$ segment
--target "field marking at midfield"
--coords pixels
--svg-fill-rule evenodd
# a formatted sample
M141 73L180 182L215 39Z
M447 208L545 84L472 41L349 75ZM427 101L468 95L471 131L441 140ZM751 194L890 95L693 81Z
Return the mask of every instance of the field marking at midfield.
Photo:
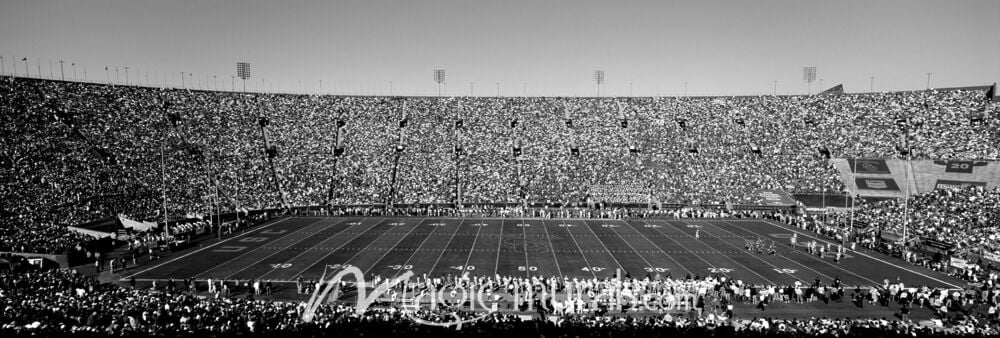
M383 218L379 221L374 223L368 228L364 231L360 232L349 240L345 241L339 246L317 260L314 263L310 264L304 269L290 276L299 276L306 271L318 264L325 264L324 260L335 252L343 247L352 241L365 234L372 229L377 226L388 220L388 218ZM362 224L362 219L357 222ZM302 253L308 252L310 250L306 250ZM339 264L344 264L348 262L338 263Z
M579 253L580 254L593 277L596 278L596 274L593 270L591 264L587 258L575 237L569 229L568 227L562 229L567 232L567 233L573 241ZM564 219L563 222L567 222ZM586 226L586 224L583 225Z
M710 268L717 269L718 267L699 255L694 253L694 252L676 240L672 238L667 236L664 232L660 230L660 227L653 227L654 230L675 243L690 254L696 257L700 260L707 264ZM727 273L723 272L722 275L727 277L730 279L734 278ZM643 222L649 224L647 221L643 220ZM665 223L669 225L666 221L661 221Z
M128 277L123 277L122 280L124 280L160 267L164 265L168 264L199 252L212 248L216 246L241 237L248 235L253 232L267 228L276 224L281 223L288 220L294 217L287 217L280 220L275 221L269 224L263 226L252 231L248 231L242 234L220 241L216 243L189 253L183 255L146 269L132 274Z
M454 238L461 229L461 227L466 219L462 218L458 226L446 245L442 248L441 252L430 268L427 273L428 275L432 274L434 270L439 263L441 259L446 252ZM482 227L476 227L477 229L476 235L473 242L473 247L470 247L470 255L472 249L474 249L475 242L478 237L480 230L481 232ZM467 259L466 264L469 263Z
M654 242L647 236L638 230L632 223L626 222L627 225L648 242L661 253L680 267L684 270L689 274L693 273L686 267L671 256L666 253L659 244Z
M927 275L915 270L910 269L869 255L856 250L851 250L856 254L875 260L887 265L892 266L911 273L951 286L951 287L961 289L962 287ZM819 238L811 236L807 233L801 232L796 228L792 228L791 231L801 234L805 237L811 238L815 240L827 243L836 244L836 243ZM765 223L772 226L780 228L784 230L789 230L767 220L760 220L759 222Z
M617 259L612 252L594 231L590 226L590 224L584 219L584 224L587 229L594 235L595 240L599 242L606 251L610 257L614 260L615 264L617 264L620 271L625 271L624 267ZM616 272L616 276L621 279L620 273Z
M714 237L718 240L722 242L739 250L739 247L726 240L716 236L710 232L706 231L705 226L701 226L701 230L710 236ZM779 267L747 251L744 251L744 255L749 256L755 258L760 261L769 266L773 269L777 270ZM808 285L807 281L798 277L793 274L786 274L791 276L795 279ZM749 269L753 272L759 276L763 278L764 277L752 269L748 266L744 264L737 262L739 264ZM706 224L712 225L709 221L705 220ZM694 220L694 222L699 222L703 220ZM773 285L779 285L772 282L770 283Z
M552 256L557 269L557 271L560 277L564 276L562 273L561 268L559 264L558 259L556 255L555 248L551 240L551 237L547 229L548 228L545 223L545 221L541 221L541 226L545 232L546 238L549 244L549 251L551 251Z
M807 256L814 260L821 262L837 270L842 271L854 276L858 277L863 280L866 280L873 283L871 286L876 286L881 283L853 272L838 265L833 264L825 260L812 255L807 254ZM775 254L795 263L807 269L820 274L832 280L829 275L824 274L791 257L779 254ZM756 234L757 233L749 229L741 228L745 231ZM721 221L734 226L738 226L729 222L730 221L723 220ZM794 246L792 250L798 250ZM718 227L718 226L713 224L713 226Z
M426 217L424 217L405 235L401 237L394 245L386 250L384 254L372 263L372 266L365 269L363 275L367 276L369 272L391 252L405 239L423 223L426 221ZM429 235L424 238L420 245L422 245L440 226L433 226ZM411 253L410 258L416 252L416 248L413 253ZM367 249L374 241L365 248ZM418 245L417 249L419 249Z
M363 275L367 276L379 261L380 262L394 249L407 237L419 228L421 224L427 221L427 217L425 217L420 219L414 227L408 231L407 231L405 235L399 237L398 241L390 247L386 248L385 253L380 257L373 262L372 261L372 266L368 267L363 274ZM363 251L368 249L373 244L378 241L378 237L376 239L367 245L366 245L364 249L358 250L359 255ZM432 235L436 229L440 227L435 227L430 231ZM388 233L383 233L379 238L386 235ZM429 235L423 239L426 241L428 237L432 237ZM425 242L420 242L421 245ZM412 251L416 253L416 250ZM352 260L355 257L351 257ZM359 269L362 267L358 267ZM347 260L350 261L350 259Z
M280 249L276 250L272 253L251 264L247 265L228 275L224 279L229 279L236 274L256 265L284 250L289 248L298 243L308 238L308 234L307 236ZM299 230L271 241L271 242L275 242L307 228L318 224L330 218L326 217L310 224L302 226ZM235 258L195 275L196 277L202 274L213 270L235 260ZM261 248L257 248L244 254L249 254L256 251ZM341 222L337 222L331 225L339 224Z
M527 246L527 235L525 227L520 227L522 230L522 251L524 252L525 264L525 271L526 277L530 277L530 265L528 257ZM522 219L517 221L523 223ZM530 224L529 222L525 224Z
M638 256L645 262L648 268L654 268L653 264L648 261L643 254L641 254L633 247L629 241L625 239L622 235L615 230L615 227L611 227L612 232L616 235ZM627 221L620 221L627 224ZM641 273L642 271L638 272Z

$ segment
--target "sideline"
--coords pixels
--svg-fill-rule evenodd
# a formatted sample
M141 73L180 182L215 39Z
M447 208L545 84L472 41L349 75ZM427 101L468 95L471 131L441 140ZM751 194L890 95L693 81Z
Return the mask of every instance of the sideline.
M962 287L925 274L907 267L901 266L891 262L886 261L876 257L871 256L858 250L850 250L856 254L882 263L929 279L957 289L965 289ZM822 242L833 244L837 244L837 243L818 237L811 236L811 233L802 232L801 229L793 227L786 228L769 220L761 220L761 222L786 230L790 230L809 238Z
M261 230L296 217L289 216L284 218L263 226L251 231L247 231L243 233L202 248L172 259L154 266L132 274L127 277L123 276L119 281L125 281L135 276L158 268L162 266L173 262L202 251L212 248L216 246L250 234L256 232L256 230Z

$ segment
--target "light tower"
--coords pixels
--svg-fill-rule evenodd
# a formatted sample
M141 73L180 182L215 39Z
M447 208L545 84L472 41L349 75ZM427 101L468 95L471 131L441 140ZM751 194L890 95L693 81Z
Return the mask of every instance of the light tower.
M605 78L605 71L603 70L595 70L593 73L593 78L596 84L597 88L597 97L600 97L600 87L602 83L603 85Z
M438 85L438 95L440 98L441 94L441 84L445 82L446 78L446 74L444 69L435 69L433 72L434 76L434 80Z
M247 91L246 90L246 82L251 76L251 71L250 64L246 62L237 62L236 67L237 65L237 76L243 80L243 92Z
M807 82L807 94L811 96L811 83L816 80L817 70L815 66L810 66L806 67L803 67L803 80Z

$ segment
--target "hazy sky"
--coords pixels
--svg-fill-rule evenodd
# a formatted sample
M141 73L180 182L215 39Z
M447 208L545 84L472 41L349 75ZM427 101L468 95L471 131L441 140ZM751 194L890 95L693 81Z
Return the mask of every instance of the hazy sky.
M180 86L180 72L192 73L185 85L214 87L212 76L218 76L218 86L229 89L237 60L251 62L253 76L246 88L300 92L317 92L322 79L323 92L342 94L389 94L412 95L437 95L432 69L447 69L446 95L469 95L471 81L476 95L496 96L496 82L504 96L527 95L593 96L597 91L591 75L596 68L607 71L602 95L630 95L630 83L635 96L684 95L686 81L690 95L771 93L776 79L778 94L806 93L801 67L816 66L824 87L843 83L848 92L867 91L873 75L875 90L923 89L930 71L932 87L992 84L1000 79L1000 0L950 1L807 1L803 0L669 1L422 0L402 1L362 0L339 1L85 0L0 0L0 52L6 73L24 73L26 56L32 76L41 60L43 76L49 77L49 61L53 62L55 78L60 76L57 60L65 60L66 79L72 78L71 62L77 63L77 75L82 79L84 66L91 81L115 78L115 67L124 82L124 66L130 69L130 82L141 81ZM819 80L811 85L813 93L820 87Z

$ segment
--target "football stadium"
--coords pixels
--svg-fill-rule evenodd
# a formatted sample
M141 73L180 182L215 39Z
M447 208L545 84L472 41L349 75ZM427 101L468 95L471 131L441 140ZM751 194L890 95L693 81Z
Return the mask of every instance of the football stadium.
M1000 4L913 2L900 14L895 6L854 2L826 5L779 1L748 5L724 2L662 4L638 1L619 4L551 2L502 5L490 3L298 3L286 7L264 2L100 4L88 1L38 4L4 2L0 22L0 109L1 115L0 336L512 336L909 337L996 336L1000 331L1000 109L995 83L1000 74ZM717 68L714 41L733 43L757 61L736 60ZM609 39L610 52L580 53L576 42ZM639 54L673 55L688 66L659 66ZM907 49L907 42L938 37L941 51ZM666 52L657 48L687 34L692 50ZM794 24L825 11L827 27L793 28ZM864 60L843 56L843 49L870 47L875 56ZM625 28L590 31L584 23L606 19ZM447 40L457 48L414 38L424 35L479 38ZM732 25L717 30L705 22L713 12ZM838 30L842 36L813 35L821 47L796 35ZM458 20L469 27L414 23L431 17L432 21ZM759 37L730 37L737 24ZM912 23L909 14L933 17L933 22ZM312 50L330 52L331 58L304 57ZM695 24L667 34L674 21ZM580 74L562 83L563 68Z

